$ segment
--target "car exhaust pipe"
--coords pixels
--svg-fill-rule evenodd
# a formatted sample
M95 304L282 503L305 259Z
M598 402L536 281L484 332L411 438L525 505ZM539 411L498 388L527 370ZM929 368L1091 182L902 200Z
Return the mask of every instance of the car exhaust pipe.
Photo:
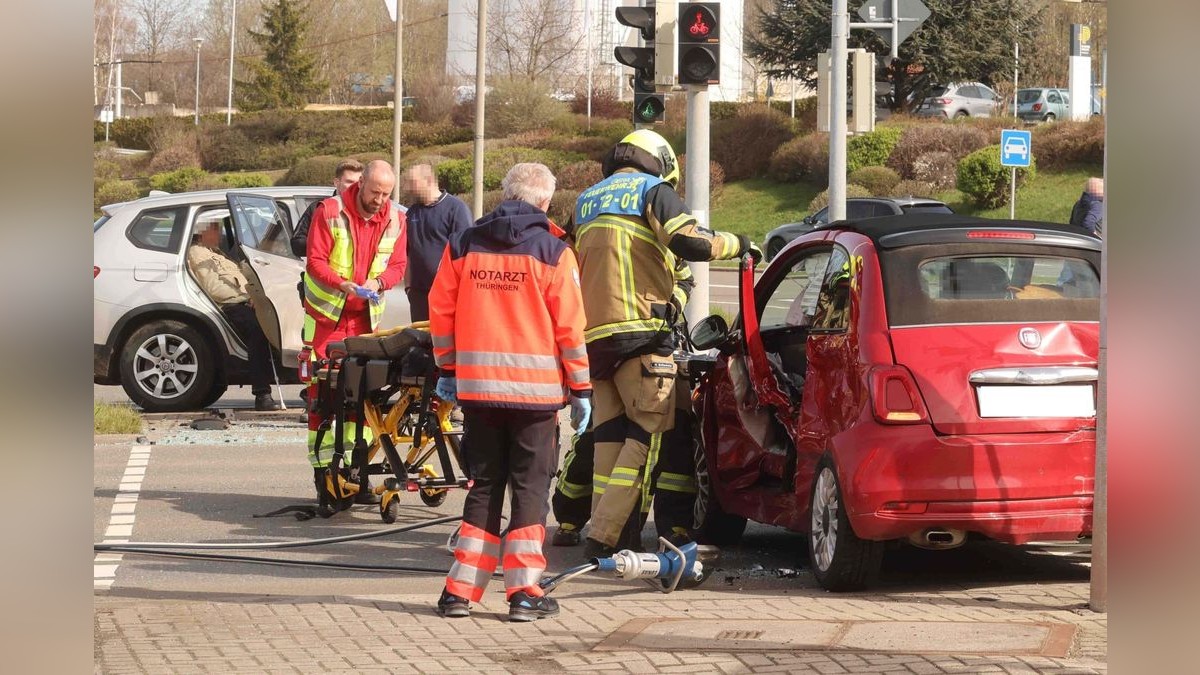
M922 531L911 534L908 539L911 544L920 548L935 550L945 550L960 547L966 542L966 532L960 529L946 528L929 528Z

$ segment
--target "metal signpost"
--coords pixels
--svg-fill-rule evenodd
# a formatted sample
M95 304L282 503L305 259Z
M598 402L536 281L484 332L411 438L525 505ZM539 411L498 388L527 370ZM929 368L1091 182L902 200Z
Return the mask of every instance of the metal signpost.
M1016 177L1016 172L1018 167L1026 168L1030 166L1032 158L1031 132L1027 130L1006 130L1001 131L1000 157L1002 166L1012 167L1010 185L1010 219L1015 219Z
M875 29L891 47L891 59L898 58L898 46L913 33L930 14L928 8L919 0L870 0L859 9L859 14L866 22L850 23L848 19L847 0L832 0L830 107L829 216L831 221L845 219L846 175L847 93L846 89L847 71L847 41L849 29Z

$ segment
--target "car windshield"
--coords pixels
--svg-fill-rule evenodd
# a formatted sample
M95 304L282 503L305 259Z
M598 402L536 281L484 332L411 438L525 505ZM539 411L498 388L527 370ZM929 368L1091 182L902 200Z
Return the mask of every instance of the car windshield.
M1069 248L1012 245L984 247L964 244L914 246L888 251L881 261L885 276L885 292L889 321L892 326L1035 321L1097 321L1099 317L1099 280L1093 253Z
M954 211L944 204L938 203L916 203L918 204L904 205L900 207L904 213L911 213L926 214L933 213L950 214Z
M1018 92L1018 103L1030 103L1038 101L1041 97L1041 90L1037 89L1023 89Z

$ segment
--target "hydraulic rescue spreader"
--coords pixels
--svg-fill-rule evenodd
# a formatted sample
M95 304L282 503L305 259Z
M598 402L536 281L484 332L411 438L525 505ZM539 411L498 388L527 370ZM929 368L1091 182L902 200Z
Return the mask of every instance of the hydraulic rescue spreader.
M638 552L623 550L604 558L595 558L584 564L542 581L539 585L548 594L564 582L581 575L593 572L610 574L616 578L626 580L643 579L662 592L669 593L680 587L695 587L706 579L703 561L715 559L717 551L715 547L699 545L691 541L681 546L674 545L665 538L659 537L659 552Z

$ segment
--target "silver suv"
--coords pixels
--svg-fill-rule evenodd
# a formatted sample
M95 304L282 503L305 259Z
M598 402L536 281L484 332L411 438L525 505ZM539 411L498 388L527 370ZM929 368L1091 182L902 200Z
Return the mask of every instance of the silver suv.
M967 117L967 116L990 117L994 112L999 101L997 94L988 86L978 82L969 82L934 87L929 96L914 111L914 115L946 118Z
M281 383L298 383L298 355L300 350L303 309L297 286L305 262L291 252L289 241L294 224L310 202L331 196L330 187L275 187L158 195L102 207L103 214L94 224L94 383L108 385L120 383L133 402L150 412L199 410L217 401L230 385L249 384L248 352L244 344L213 301L208 298L186 268L186 250L194 235L215 222L222 224L221 248L237 262L246 276L256 315L274 351L275 371ZM384 326L408 322L408 302L402 289L389 290Z
M846 220L856 220L909 213L954 213L945 203L936 200L909 196L910 197L880 197L846 198ZM805 217L801 222L784 224L768 232L764 240L763 248L767 260L771 260L792 240L814 229L828 224L828 207L824 207L816 213Z

